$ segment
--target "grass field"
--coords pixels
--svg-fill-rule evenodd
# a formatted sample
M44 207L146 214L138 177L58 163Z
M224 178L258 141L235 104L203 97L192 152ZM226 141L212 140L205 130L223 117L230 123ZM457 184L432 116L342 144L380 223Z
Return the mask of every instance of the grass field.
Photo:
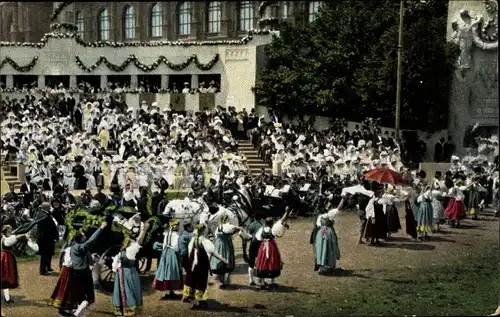
M498 269L500 261L498 218L482 217L479 221L465 220L462 229L445 228L426 242L414 242L401 233L383 247L372 247L365 245L356 245L358 220L354 213L346 213L341 215L336 224L341 252L340 270L336 276L320 276L313 271L312 248L308 241L313 222L308 219L294 220L283 238L278 240L284 263L284 270L277 280L279 287L274 293L247 286L246 266L240 259L232 279L233 287L221 291L215 284L210 287L209 294L210 302L208 311L191 311L189 304L157 300L163 294L151 291L152 276L143 277L144 299L143 317L177 316L251 316L270 317L299 316L341 316L368 315L401 316L405 315L430 316L485 315L493 312L498 304L500 290ZM44 304L56 284L57 276L38 276L38 262L24 260L19 263L21 288L11 291L16 303L4 307L9 316L54 316L55 311ZM95 309L86 315L102 317L111 315L111 296L97 293Z

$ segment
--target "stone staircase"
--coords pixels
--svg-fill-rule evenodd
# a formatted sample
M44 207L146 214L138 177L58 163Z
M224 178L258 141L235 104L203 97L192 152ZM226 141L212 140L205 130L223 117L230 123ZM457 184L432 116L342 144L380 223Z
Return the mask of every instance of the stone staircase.
M240 150L245 156L247 159L247 166L251 174L256 175L261 173L261 169L265 169L269 173L272 171L270 166L263 161L258 155L258 152L254 148L250 140L238 140L238 146Z
M6 182L8 184L13 184L15 189L18 193L19 189L20 191L21 183L17 176L17 166L5 160L6 159L3 155L1 158L0 156L1 175L1 179L2 183Z

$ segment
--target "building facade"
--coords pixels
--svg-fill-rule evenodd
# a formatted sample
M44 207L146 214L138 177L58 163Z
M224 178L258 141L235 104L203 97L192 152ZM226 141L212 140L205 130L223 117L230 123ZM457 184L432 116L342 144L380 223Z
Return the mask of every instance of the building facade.
M251 90L259 75L259 71L265 64L264 46L270 43L276 22L282 19L302 18L312 20L322 3L318 1L171 1L167 2L113 2L107 3L85 2L0 2L1 23L0 28L0 81L7 87L21 87L33 82L40 88L62 84L67 88L75 88L83 81L105 88L112 82L124 80L130 89L136 89L144 81L153 82L165 93L182 88L187 81L189 88L197 88L202 81L207 87L209 82L215 82L221 92L217 94L216 103L231 105L240 108L251 108L255 106L254 96Z

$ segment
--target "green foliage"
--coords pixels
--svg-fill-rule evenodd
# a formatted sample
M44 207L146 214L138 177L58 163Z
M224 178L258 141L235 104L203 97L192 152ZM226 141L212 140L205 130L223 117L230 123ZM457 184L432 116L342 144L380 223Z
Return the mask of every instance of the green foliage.
M308 114L347 118L354 121L361 121L368 116L382 118L382 125L393 126L396 94L398 32L399 22L399 5L393 1L364 1L350 0L324 5L316 20L310 24L299 22L294 24L282 23L279 34L266 49L268 63L254 89L258 104L292 116ZM451 75L457 55L457 48L446 42L447 1L430 1L426 4L408 3L405 13L404 27L401 126L406 129L439 129L447 126L448 94L450 90Z

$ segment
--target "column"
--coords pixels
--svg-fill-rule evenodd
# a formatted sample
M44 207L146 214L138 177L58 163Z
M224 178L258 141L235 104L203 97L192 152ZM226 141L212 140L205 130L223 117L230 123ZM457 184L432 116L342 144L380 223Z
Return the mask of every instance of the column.
M12 88L14 85L14 80L13 75L7 75L6 78L6 87L8 88Z
M169 87L169 75L161 75L161 89L168 89Z
M45 83L45 76L43 75L39 75L37 80L38 88L45 88L46 84Z
M191 75L191 87L189 88L194 89L198 88L199 84L199 76L198 74L195 74Z
M101 75L100 78L100 83L101 89L103 89L107 88L108 84L108 79L107 75Z
M139 85L138 79L138 75L131 75L130 84L130 88L134 89L138 89L138 83Z
M77 88L77 76L75 75L71 75L69 79L69 88Z

